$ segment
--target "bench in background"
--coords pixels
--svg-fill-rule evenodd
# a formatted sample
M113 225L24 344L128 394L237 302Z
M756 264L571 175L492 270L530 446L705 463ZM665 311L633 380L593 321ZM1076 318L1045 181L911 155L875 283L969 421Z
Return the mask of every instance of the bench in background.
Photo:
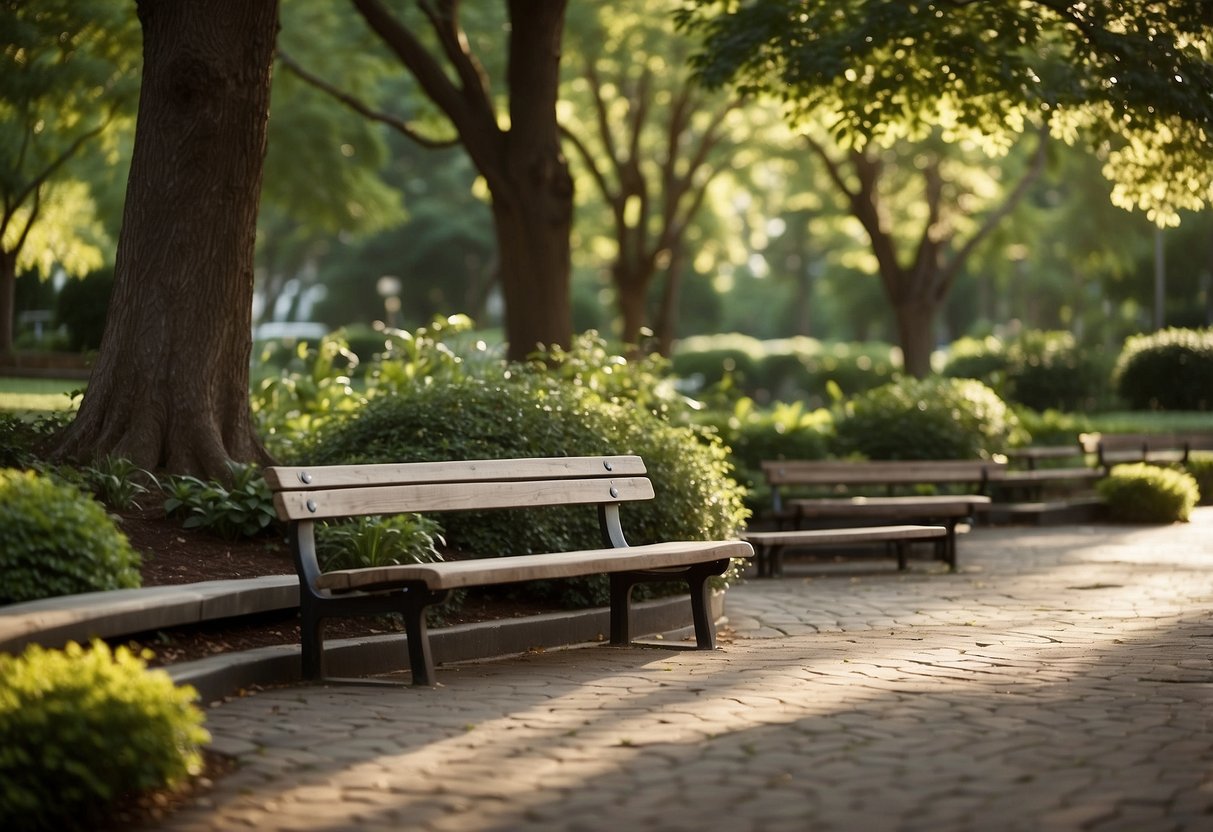
M786 525L799 530L810 520L819 525L823 520L856 523L939 525L946 530L937 547L937 555L953 569L957 566L956 528L961 520L970 520L991 501L988 495L991 483L1005 476L1006 463L980 460L873 461L867 460L773 460L760 463L772 493L774 516L781 529ZM833 496L788 498L785 489L812 489L831 494L847 486L884 491L884 496ZM896 493L921 485L942 486L956 490L956 494L928 495Z
M1084 452L1095 455L1099 467L1105 472L1117 464L1144 462L1158 464L1186 464L1193 450L1213 450L1213 433L1162 434L1108 433L1084 433L1079 436L1079 443Z
M709 610L709 578L725 573L732 558L749 558L753 547L745 541L681 541L628 546L618 514L621 503L655 498L642 460L634 455L303 467L271 467L266 472L279 518L289 523L291 544L300 583L302 669L305 680L324 679L323 622L326 618L400 613L404 620L413 684L431 685L436 682L425 619L426 608L445 599L451 590L467 587L606 574L610 581L610 644L630 644L630 595L635 584L654 581L684 581L689 587L697 648L713 649L716 631ZM322 572L316 558L315 522L367 515L524 508L576 504L597 506L604 549L385 566Z

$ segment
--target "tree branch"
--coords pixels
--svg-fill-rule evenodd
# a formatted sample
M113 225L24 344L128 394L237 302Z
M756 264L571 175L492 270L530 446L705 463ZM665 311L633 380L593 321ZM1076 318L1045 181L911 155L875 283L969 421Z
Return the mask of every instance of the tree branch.
M405 26L378 0L351 0L352 4L369 26L412 73L425 93L451 120L462 137L473 125L474 113L460 91L450 80L439 63L409 29Z
M279 48L277 55L283 66L302 81L330 96L351 110L370 120L387 125L421 146L432 149L448 147L458 144L459 140L457 136L449 139L434 139L421 135L403 119L374 109L355 96L338 88L305 69L287 53Z
M1044 171L1049 134L1046 126L1037 129L1037 143L1031 162L1012 190L995 210L989 214L977 232L950 258L941 271L944 277L942 284L946 290L973 251L1015 207L1026 195L1029 189Z

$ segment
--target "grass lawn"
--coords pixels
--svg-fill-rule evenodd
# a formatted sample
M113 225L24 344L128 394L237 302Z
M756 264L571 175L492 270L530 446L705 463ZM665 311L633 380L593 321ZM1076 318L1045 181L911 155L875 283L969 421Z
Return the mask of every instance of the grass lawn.
M73 401L68 394L82 389L86 383L79 379L59 379L8 377L0 377L0 412L51 411L74 410L79 401Z

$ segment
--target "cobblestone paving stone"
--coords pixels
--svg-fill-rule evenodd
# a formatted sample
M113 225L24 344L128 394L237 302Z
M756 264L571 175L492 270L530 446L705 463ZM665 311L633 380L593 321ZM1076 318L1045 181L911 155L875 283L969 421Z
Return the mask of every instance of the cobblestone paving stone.
M555 651L440 668L441 687L430 689L333 685L267 690L212 707L207 718L216 749L238 756L241 766L204 799L162 823L173 830L596 830L1025 830L1145 831L1213 829L1213 509L1199 509L1192 524L1165 527L978 528L961 540L961 571L951 575L922 560L900 575L885 560L816 567L790 563L784 579L751 581L729 591L721 649L711 653L601 647Z

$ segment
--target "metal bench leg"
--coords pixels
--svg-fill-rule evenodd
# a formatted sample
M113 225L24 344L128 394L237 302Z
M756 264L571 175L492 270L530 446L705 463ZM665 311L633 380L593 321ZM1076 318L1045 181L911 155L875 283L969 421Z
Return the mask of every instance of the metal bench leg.
M323 620L314 603L309 603L305 596L300 608L301 656L302 665L301 670L302 679L306 681L318 681L324 678L323 645Z
M628 645L631 641L630 632L630 608L631 592L636 581L630 573L611 573L609 577L610 591L610 644L620 646Z
M432 686L436 684L435 672L428 635L428 627L426 621L426 608L447 598L447 591L433 592L423 588L410 588L405 591L401 612L405 625L410 666L412 674L412 684L416 686Z
M693 568L688 578L693 621L695 630L697 648L707 650L715 649L715 628L710 611L710 588L708 580L712 575L719 574L722 570L711 571L714 567L708 565Z

